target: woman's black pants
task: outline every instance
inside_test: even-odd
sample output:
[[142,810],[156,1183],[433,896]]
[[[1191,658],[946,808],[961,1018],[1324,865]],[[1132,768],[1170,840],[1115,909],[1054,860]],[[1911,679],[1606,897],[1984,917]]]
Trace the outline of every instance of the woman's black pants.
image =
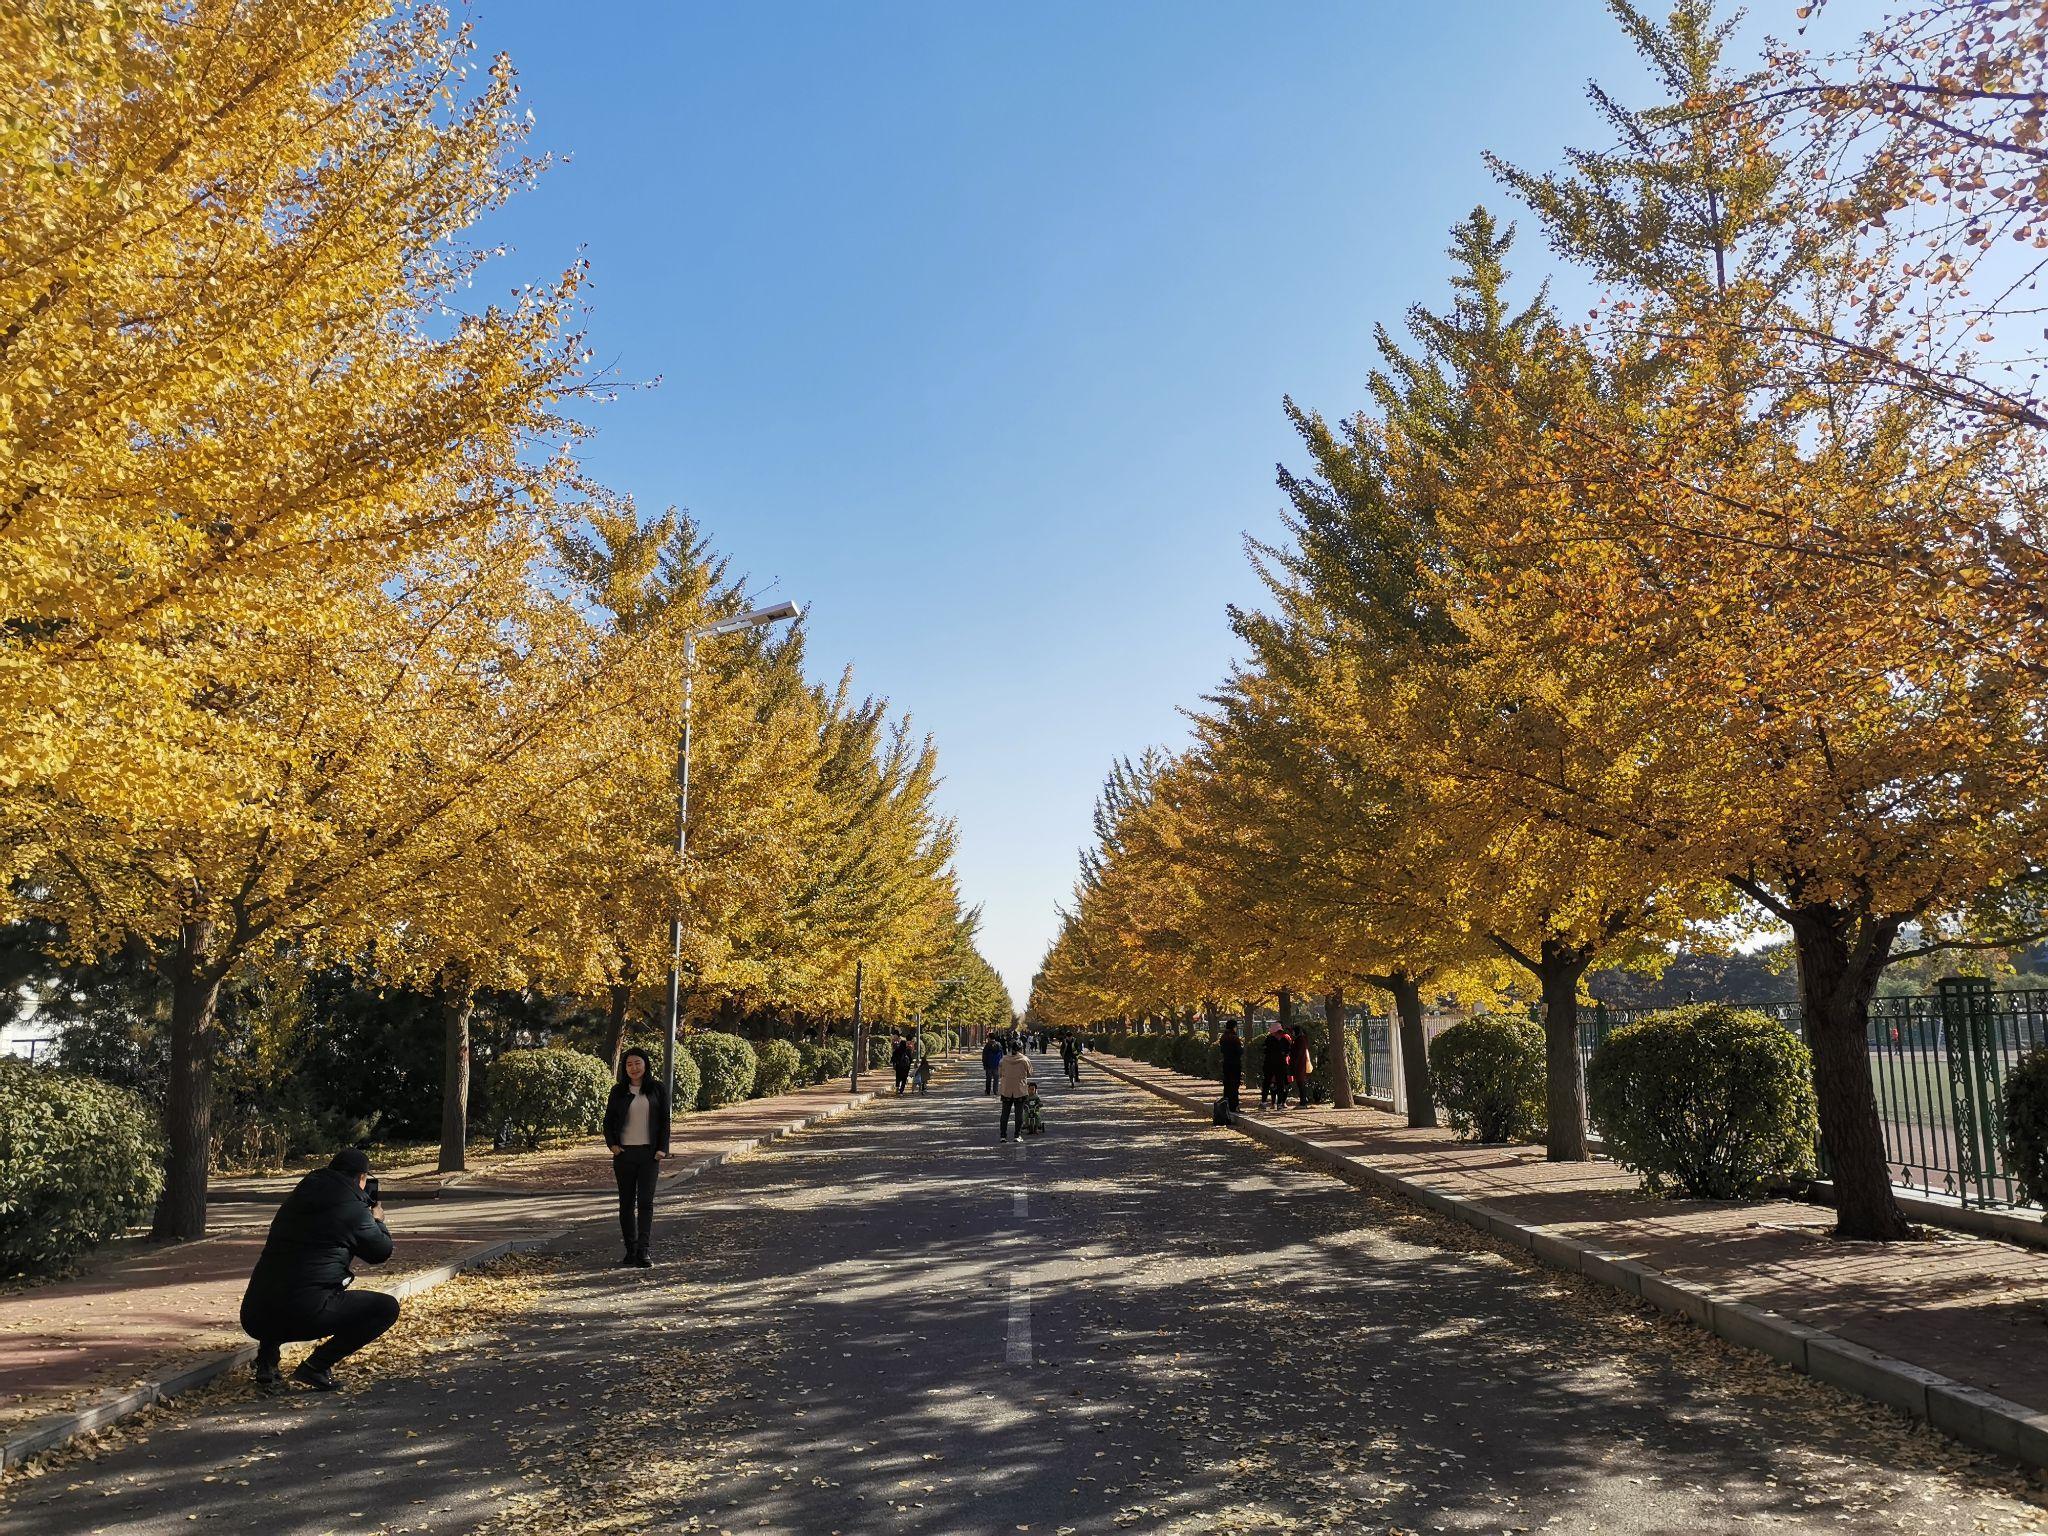
[[401,1312],[398,1299],[386,1293],[337,1288],[295,1293],[289,1301],[275,1306],[245,1301],[241,1314],[243,1330],[258,1341],[257,1365],[276,1367],[282,1342],[324,1339],[303,1364],[314,1369],[327,1369],[367,1345],[392,1326]]
[[1224,1069],[1222,1079],[1225,1102],[1234,1113],[1240,1109],[1239,1098],[1243,1075],[1241,1067]]
[[653,1146],[625,1146],[614,1157],[614,1172],[618,1190],[621,1233],[626,1253],[646,1256],[650,1242],[655,1189],[659,1167]]

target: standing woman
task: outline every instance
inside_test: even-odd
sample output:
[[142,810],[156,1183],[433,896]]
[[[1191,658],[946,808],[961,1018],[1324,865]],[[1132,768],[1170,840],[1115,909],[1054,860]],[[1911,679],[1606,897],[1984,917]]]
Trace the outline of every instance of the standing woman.
[[655,1188],[661,1162],[670,1152],[670,1110],[665,1086],[653,1077],[649,1055],[638,1047],[627,1050],[621,1061],[619,1078],[611,1092],[605,1116],[604,1136],[613,1159],[624,1251],[620,1266],[653,1267],[649,1252]]

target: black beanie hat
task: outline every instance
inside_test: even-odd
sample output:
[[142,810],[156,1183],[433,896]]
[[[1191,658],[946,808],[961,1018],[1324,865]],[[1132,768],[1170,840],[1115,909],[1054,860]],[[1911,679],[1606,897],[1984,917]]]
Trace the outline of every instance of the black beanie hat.
[[329,1168],[353,1177],[367,1175],[370,1165],[367,1153],[359,1148],[349,1147],[338,1151],[329,1162]]

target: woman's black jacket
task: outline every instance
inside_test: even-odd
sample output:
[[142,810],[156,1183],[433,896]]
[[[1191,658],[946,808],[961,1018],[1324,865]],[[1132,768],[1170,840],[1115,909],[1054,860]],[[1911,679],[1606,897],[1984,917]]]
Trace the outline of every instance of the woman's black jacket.
[[[670,1152],[671,1119],[666,1089],[662,1083],[650,1081],[641,1090],[648,1100],[650,1143],[655,1150],[664,1153]],[[632,1093],[631,1087],[619,1082],[611,1089],[604,1120],[604,1140],[608,1146],[619,1147],[625,1130]]]
[[1235,1034],[1225,1033],[1219,1041],[1218,1046],[1221,1064],[1226,1070],[1241,1070],[1244,1053],[1244,1045],[1241,1037]]
[[244,1307],[265,1311],[317,1304],[317,1293],[338,1291],[350,1282],[352,1259],[373,1265],[385,1262],[393,1251],[392,1239],[385,1225],[375,1218],[354,1176],[323,1168],[305,1176],[278,1209],[245,1293]]

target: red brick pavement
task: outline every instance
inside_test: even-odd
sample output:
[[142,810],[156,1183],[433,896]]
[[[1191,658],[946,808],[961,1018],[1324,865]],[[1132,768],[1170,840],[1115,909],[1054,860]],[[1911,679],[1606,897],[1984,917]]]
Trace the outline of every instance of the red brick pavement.
[[[2048,1252],[1951,1232],[1930,1232],[1926,1241],[1884,1244],[1837,1241],[1831,1234],[1832,1213],[1820,1206],[1780,1200],[1728,1202],[1649,1198],[1637,1192],[1634,1175],[1604,1159],[1582,1164],[1549,1164],[1539,1148],[1461,1143],[1447,1130],[1411,1130],[1402,1117],[1371,1109],[1310,1108],[1251,1116],[1418,1184],[1483,1202],[1516,1220],[1617,1254],[1724,1297],[1748,1303],[2039,1410],[2048,1410]],[[1117,1058],[1117,1071],[1209,1097],[1214,1086],[1165,1069]]]
[[[240,1197],[210,1209],[211,1236],[174,1247],[125,1242],[76,1277],[0,1294],[0,1426],[9,1426],[139,1380],[184,1357],[245,1343],[236,1322],[240,1297],[277,1199],[295,1182],[289,1179],[221,1182]],[[392,1262],[366,1274],[365,1284],[440,1265],[474,1248],[612,1213],[609,1155],[600,1143],[478,1158],[466,1179],[433,1197],[390,1201],[385,1212],[397,1245]],[[677,1123],[664,1185],[690,1175],[792,1121],[850,1101],[845,1089],[833,1084],[690,1116]]]

